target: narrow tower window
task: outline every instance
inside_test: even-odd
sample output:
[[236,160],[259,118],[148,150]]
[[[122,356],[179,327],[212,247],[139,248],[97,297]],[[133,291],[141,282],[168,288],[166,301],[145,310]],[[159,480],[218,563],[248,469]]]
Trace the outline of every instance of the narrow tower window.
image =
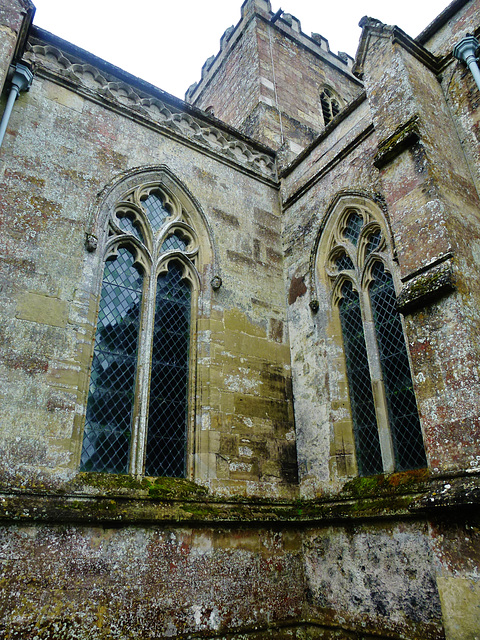
[[320,100],[324,123],[325,126],[331,122],[335,116],[339,113],[340,109],[340,100],[333,90],[329,87],[324,87],[320,95]]

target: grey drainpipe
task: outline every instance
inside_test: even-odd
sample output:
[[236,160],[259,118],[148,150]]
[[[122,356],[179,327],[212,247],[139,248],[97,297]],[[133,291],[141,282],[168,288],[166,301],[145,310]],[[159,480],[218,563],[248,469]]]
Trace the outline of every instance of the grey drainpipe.
[[1,147],[6,130],[15,101],[21,91],[22,92],[28,90],[32,84],[33,74],[27,66],[20,63],[16,65],[14,74],[11,83],[11,89],[8,97],[6,106],[0,124],[0,147]]
[[480,91],[480,70],[477,62],[476,51],[479,49],[480,45],[479,41],[473,36],[470,34],[466,34],[468,35],[464,38],[454,47],[453,52],[454,57],[465,62],[468,66],[476,82],[477,86]]

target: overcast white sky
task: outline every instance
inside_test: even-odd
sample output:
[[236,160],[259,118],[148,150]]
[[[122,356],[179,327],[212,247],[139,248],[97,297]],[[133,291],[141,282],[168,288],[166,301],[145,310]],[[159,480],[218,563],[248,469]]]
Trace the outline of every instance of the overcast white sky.
[[[225,29],[239,21],[241,0],[33,0],[37,10],[33,23],[55,34],[182,99],[188,86],[199,79],[202,65],[208,57],[218,52],[219,40]],[[332,52],[345,51],[354,57],[360,34],[359,21],[364,14],[390,24],[396,24],[415,38],[448,4],[448,0],[341,0],[272,0],[272,11],[283,10],[294,15],[300,20],[305,33],[317,32],[327,38]]]

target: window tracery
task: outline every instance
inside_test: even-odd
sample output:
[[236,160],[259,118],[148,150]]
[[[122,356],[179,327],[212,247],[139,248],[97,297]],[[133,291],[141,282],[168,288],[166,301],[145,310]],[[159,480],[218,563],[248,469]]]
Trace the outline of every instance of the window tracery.
[[186,476],[188,435],[189,393],[191,355],[192,313],[198,291],[199,279],[197,269],[201,249],[197,233],[188,214],[177,197],[159,184],[151,183],[130,189],[113,208],[106,222],[103,256],[103,274],[80,466],[81,470],[177,477]]
[[320,100],[323,118],[325,126],[330,123],[333,119],[339,112],[341,108],[341,102],[339,98],[335,92],[329,87],[325,86],[322,91],[320,95]]
[[374,208],[360,203],[359,198],[354,206],[339,206],[333,214],[324,236],[327,240],[324,266],[325,282],[332,293],[332,311],[337,318],[344,354],[344,370],[347,383],[357,471],[361,475],[407,470],[427,466],[402,323],[396,308],[396,297],[393,276],[395,268],[386,227],[380,216],[373,215]]

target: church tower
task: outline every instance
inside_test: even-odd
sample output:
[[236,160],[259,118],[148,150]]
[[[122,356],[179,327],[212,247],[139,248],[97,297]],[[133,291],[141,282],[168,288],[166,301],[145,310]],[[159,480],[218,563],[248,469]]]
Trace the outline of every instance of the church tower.
[[238,24],[227,29],[220,40],[220,52],[205,62],[200,81],[189,88],[186,95],[186,101],[204,110],[275,150],[282,149],[287,159],[291,159],[305,148],[329,123],[342,108],[361,92],[361,82],[351,74],[353,61],[346,53],[335,54],[330,51],[328,42],[323,36],[313,33],[309,36],[302,32],[300,20],[280,10],[274,14],[269,0],[245,0],[241,10],[241,19]]

